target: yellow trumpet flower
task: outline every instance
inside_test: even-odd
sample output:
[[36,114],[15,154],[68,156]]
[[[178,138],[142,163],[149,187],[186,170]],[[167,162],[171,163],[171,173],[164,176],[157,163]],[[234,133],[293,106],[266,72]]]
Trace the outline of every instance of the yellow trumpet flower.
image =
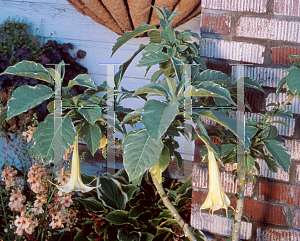
[[201,213],[201,209],[205,209],[209,208],[213,215],[213,212],[222,208],[226,209],[226,214],[227,212],[228,206],[230,205],[230,201],[223,189],[220,177],[219,169],[217,163],[216,159],[213,152],[209,147],[208,150],[208,159],[209,181],[209,190],[208,195],[205,201],[201,207],[200,210]]
[[97,149],[101,149],[105,147],[106,145],[106,135],[103,134],[101,139],[99,148]]
[[62,186],[57,186],[59,185],[54,184],[60,191],[68,193],[75,191],[88,192],[97,187],[90,187],[84,184],[81,178],[80,169],[80,163],[78,147],[78,135],[77,135],[74,143],[74,147],[72,159],[71,168],[71,174],[70,178],[66,184]]

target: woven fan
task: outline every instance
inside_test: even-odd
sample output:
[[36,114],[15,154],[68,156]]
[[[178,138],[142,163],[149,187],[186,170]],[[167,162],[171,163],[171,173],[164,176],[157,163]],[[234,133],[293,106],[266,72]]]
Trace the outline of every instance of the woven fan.
[[120,35],[127,31],[131,31],[140,26],[141,23],[147,23],[155,26],[159,25],[159,16],[156,12],[150,5],[151,4],[160,8],[164,6],[167,10],[172,11],[177,8],[177,12],[182,13],[175,17],[172,26],[173,27],[180,25],[190,19],[199,14],[201,10],[201,0],[66,0],[79,12],[90,17],[95,21]]

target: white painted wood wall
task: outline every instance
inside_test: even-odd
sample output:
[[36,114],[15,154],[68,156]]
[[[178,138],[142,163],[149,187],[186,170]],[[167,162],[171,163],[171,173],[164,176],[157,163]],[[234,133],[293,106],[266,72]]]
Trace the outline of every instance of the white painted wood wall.
[[[77,60],[80,64],[88,68],[88,73],[98,85],[106,79],[106,67],[97,65],[100,63],[122,63],[128,59],[137,49],[139,45],[148,43],[148,38],[140,38],[131,40],[117,51],[112,58],[110,58],[113,46],[119,36],[113,32],[93,21],[90,17],[84,16],[78,12],[66,0],[0,0],[0,24],[9,17],[17,17],[25,20],[33,25],[33,29],[40,31],[40,36],[57,40],[58,43],[66,43],[70,42],[75,47],[72,51],[75,57],[76,52],[81,49],[87,52],[86,58]],[[144,78],[145,67],[141,68],[135,67],[141,57],[141,53],[134,61],[127,71],[123,80],[122,85],[125,89],[133,90],[149,83],[151,75],[155,72],[154,68],[149,71],[148,75]],[[180,31],[184,29],[190,29],[195,32],[200,33],[200,16],[197,16],[179,27],[175,28]],[[129,102],[124,102],[124,105],[132,108],[142,106],[143,101],[133,103],[132,100]],[[188,155],[191,159],[193,154],[193,147]],[[181,145],[180,152],[183,152],[183,145]]]

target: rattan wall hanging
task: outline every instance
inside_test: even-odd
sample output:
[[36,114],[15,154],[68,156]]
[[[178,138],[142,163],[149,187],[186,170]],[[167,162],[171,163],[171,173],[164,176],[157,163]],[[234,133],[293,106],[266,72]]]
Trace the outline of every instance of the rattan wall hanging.
[[95,21],[120,35],[127,31],[131,31],[140,26],[141,23],[145,22],[152,25],[159,25],[159,17],[158,15],[149,4],[159,7],[164,7],[168,10],[171,11],[177,8],[177,12],[181,12],[181,14],[175,17],[172,26],[175,27],[183,23],[199,14],[201,10],[201,0],[66,0],[79,12],[90,17]]

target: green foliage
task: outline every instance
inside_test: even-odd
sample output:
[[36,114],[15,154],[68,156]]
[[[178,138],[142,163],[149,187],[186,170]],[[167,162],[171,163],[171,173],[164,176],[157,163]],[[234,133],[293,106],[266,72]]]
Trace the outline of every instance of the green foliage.
[[27,49],[31,50],[29,54],[25,59],[31,60],[42,53],[43,50],[40,42],[39,38],[33,35],[30,31],[31,26],[24,21],[19,20],[21,19],[12,19],[8,18],[0,27],[0,56],[5,56],[9,61],[13,65],[19,62],[18,54],[18,50],[21,51]]
[[8,67],[4,72],[0,74],[0,75],[9,74],[20,76],[33,78],[45,81],[53,85],[54,83],[54,79],[46,68],[44,68],[41,64],[30,61],[25,60],[13,66]]
[[[168,238],[177,239],[180,235],[183,239],[184,233],[174,229],[174,225],[178,224],[173,218],[169,210],[163,207],[160,197],[155,192],[155,188],[150,176],[147,172],[142,178],[140,186],[136,186],[129,182],[129,178],[125,170],[123,169],[112,175],[99,175],[97,184],[101,183],[101,187],[97,188],[97,193],[94,191],[79,198],[73,199],[79,208],[84,207],[87,212],[92,212],[101,217],[96,220],[89,213],[87,220],[83,223],[78,223],[79,230],[74,240],[97,240],[100,236],[106,240],[124,240],[159,241]],[[184,184],[173,181],[164,182],[165,189],[168,197],[172,202],[180,214],[188,221],[189,216],[188,212],[192,193],[191,176]],[[204,240],[204,235],[199,231],[194,230],[197,240]],[[95,178],[93,177],[85,176],[86,182]],[[93,236],[88,231],[83,234],[82,230],[92,230]]]
[[53,91],[50,87],[43,85],[37,84],[39,85],[34,86],[34,87],[27,85],[21,86],[14,91],[12,95],[12,98],[8,101],[7,106],[8,106],[7,115],[7,119],[5,120],[9,120],[13,117],[29,110],[42,103],[43,101],[48,99],[53,96]]

